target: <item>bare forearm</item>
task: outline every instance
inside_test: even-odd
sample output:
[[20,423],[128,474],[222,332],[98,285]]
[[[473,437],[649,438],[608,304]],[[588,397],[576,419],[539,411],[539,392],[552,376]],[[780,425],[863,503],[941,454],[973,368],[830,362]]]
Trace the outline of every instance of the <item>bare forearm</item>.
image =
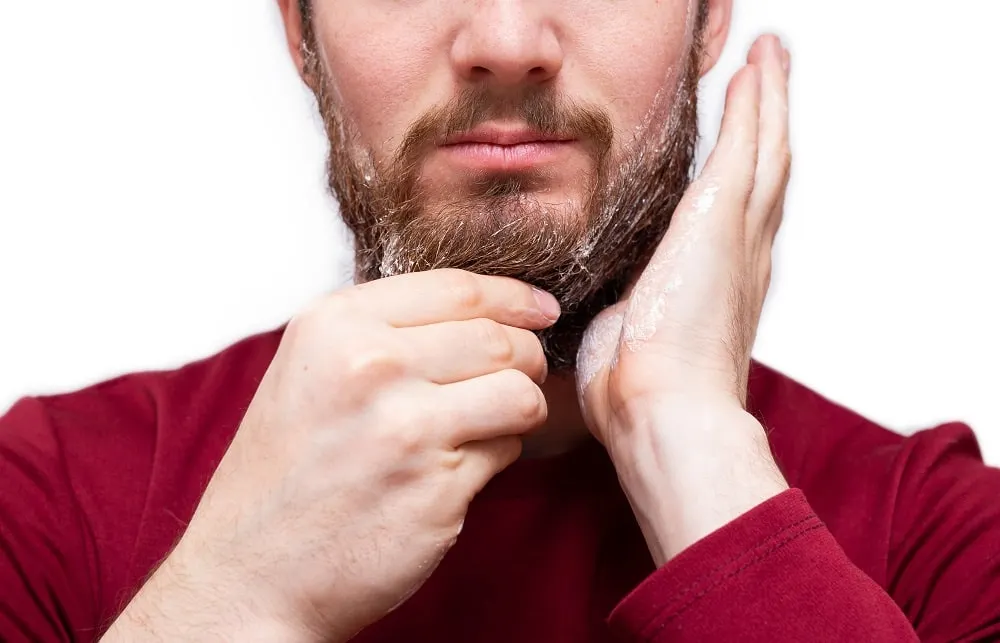
[[619,474],[656,563],[662,565],[683,550],[751,509],[788,488],[770,453],[764,431],[753,417],[739,409],[697,404],[660,409],[647,409],[630,416],[630,426],[614,457]]
[[188,641],[193,642],[248,641],[284,641],[305,643],[317,639],[304,630],[291,626],[289,620],[276,618],[264,604],[257,604],[243,596],[237,596],[232,590],[233,584],[220,578],[213,579],[193,566],[182,562],[173,554],[160,567],[140,590],[102,638],[102,643],[120,643],[140,641]]

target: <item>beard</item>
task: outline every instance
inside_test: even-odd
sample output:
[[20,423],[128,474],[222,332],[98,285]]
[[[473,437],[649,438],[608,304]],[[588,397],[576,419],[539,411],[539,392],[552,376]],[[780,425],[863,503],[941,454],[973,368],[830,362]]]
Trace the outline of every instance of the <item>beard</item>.
[[[328,183],[355,242],[355,281],[359,283],[404,273],[452,267],[480,274],[515,278],[553,294],[561,305],[562,314],[553,327],[537,332],[552,372],[568,373],[575,369],[577,351],[587,325],[602,310],[618,301],[650,258],[668,228],[672,215],[692,179],[697,133],[697,91],[702,47],[697,38],[687,55],[682,72],[662,88],[634,136],[613,149],[614,133],[608,113],[597,106],[573,103],[549,87],[529,87],[517,95],[495,95],[485,86],[472,87],[418,119],[409,129],[393,158],[380,164],[360,140],[355,126],[343,115],[332,86],[308,43],[304,48],[307,77],[316,97],[329,141]],[[537,186],[544,186],[546,177],[538,171],[471,174],[452,198],[431,193],[421,176],[421,163],[443,140],[488,121],[502,118],[520,122],[546,135],[568,135],[585,145],[594,169],[579,178],[585,187],[579,201],[556,204],[540,201]]]

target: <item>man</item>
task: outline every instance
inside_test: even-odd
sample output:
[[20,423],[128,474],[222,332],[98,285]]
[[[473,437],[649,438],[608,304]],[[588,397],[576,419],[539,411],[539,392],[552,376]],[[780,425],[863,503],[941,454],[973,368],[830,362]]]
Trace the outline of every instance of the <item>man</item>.
[[718,59],[732,12],[729,0],[615,3],[488,0],[464,3],[279,0],[292,57],[318,100],[330,141],[330,183],[356,239],[357,285],[327,296],[278,331],[245,340],[216,356],[169,373],[136,373],[69,395],[20,400],[0,422],[0,635],[4,640],[569,641],[987,640],[1000,637],[1000,472],[982,464],[970,429],[953,423],[905,439],[879,427],[750,360],[788,177],[787,112],[788,53],[774,37],[760,38],[730,85],[720,138],[702,174],[691,181],[697,80]]

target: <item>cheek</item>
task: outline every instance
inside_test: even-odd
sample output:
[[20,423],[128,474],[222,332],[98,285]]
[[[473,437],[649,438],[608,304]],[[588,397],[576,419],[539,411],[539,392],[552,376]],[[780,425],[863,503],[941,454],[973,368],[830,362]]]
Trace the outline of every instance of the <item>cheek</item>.
[[345,117],[356,125],[362,137],[362,143],[380,158],[388,156],[409,124],[421,113],[419,99],[432,94],[427,84],[434,61],[433,46],[436,36],[431,25],[421,28],[420,21],[411,15],[399,16],[390,11],[377,16],[358,8],[358,2],[317,4],[316,29],[326,73]]
[[[325,68],[344,115],[358,127],[363,144],[383,160],[390,156],[413,121],[455,91],[447,54],[449,37],[440,13],[449,11],[447,5],[436,1],[412,3],[392,2],[375,5],[344,0],[315,3],[315,27]],[[559,81],[566,94],[606,108],[620,136],[628,136],[645,118],[660,91],[674,88],[688,52],[691,16],[689,10],[697,0],[551,0],[565,57]]]
[[579,58],[580,74],[597,92],[600,102],[610,114],[619,135],[627,136],[645,120],[661,92],[671,93],[665,99],[670,100],[684,71],[691,45],[690,37],[693,29],[693,14],[688,14],[689,3],[664,0],[639,0],[631,5],[612,4],[621,10],[578,23],[584,25],[602,25],[600,30],[580,35],[580,42],[594,44],[579,48],[583,52]]

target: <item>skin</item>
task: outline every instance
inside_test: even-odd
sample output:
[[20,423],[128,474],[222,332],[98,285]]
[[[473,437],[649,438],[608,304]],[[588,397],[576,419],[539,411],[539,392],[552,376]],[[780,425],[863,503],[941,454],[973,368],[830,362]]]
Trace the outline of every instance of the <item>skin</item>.
[[549,326],[559,314],[555,299],[515,280],[443,270],[393,277],[344,290],[324,298],[291,322],[239,429],[178,546],[117,621],[104,640],[130,640],[136,631],[170,640],[201,640],[224,634],[227,640],[344,640],[397,605],[423,583],[458,536],[469,502],[487,481],[521,455],[521,435],[540,425],[546,417],[546,401],[538,385],[547,370],[538,340],[531,331]]
[[621,318],[618,342],[603,342],[598,373],[578,389],[590,430],[608,449],[656,563],[662,564],[686,547],[760,503],[788,488],[770,454],[764,428],[745,410],[747,378],[753,342],[770,279],[772,247],[780,222],[791,160],[788,145],[787,92],[789,57],[775,38],[761,38],[752,47],[746,64],[731,81],[719,140],[702,174],[691,186],[676,213],[674,223],[628,298],[602,313],[589,329],[599,331],[605,319]]
[[[506,0],[470,0],[458,3],[439,0],[356,2],[349,0],[313,0],[313,25],[321,64],[346,119],[355,123],[362,147],[371,150],[377,163],[390,160],[411,123],[469,84],[486,83],[495,94],[516,93],[528,86],[549,85],[575,101],[606,108],[616,132],[616,148],[628,143],[662,88],[675,86],[685,50],[690,47],[696,0],[639,0],[624,11],[619,3],[578,0],[549,0],[541,3]],[[546,169],[548,176],[534,192],[545,202],[581,204],[585,198],[580,176],[594,167],[584,148],[575,144]],[[449,200],[464,189],[463,174],[439,153],[426,159],[420,175],[432,194]],[[713,1],[703,71],[710,70],[720,53],[728,31],[731,0]],[[303,69],[301,19],[295,0],[278,0],[284,19],[289,50],[301,74]]]
[[[397,276],[345,289],[323,298],[292,321],[233,442],[178,544],[102,639],[344,641],[404,601],[426,580],[458,536],[470,501],[493,476],[520,456],[525,439],[539,452],[560,450],[590,434],[606,446],[658,566],[715,529],[786,488],[767,447],[764,429],[743,409],[750,351],[769,281],[771,248],[780,220],[790,161],[787,128],[787,54],[773,36],[759,39],[730,85],[719,142],[702,175],[694,182],[661,246],[626,298],[593,322],[582,377],[546,380],[545,359],[532,331],[544,328],[559,315],[555,299],[514,280],[445,270]],[[680,60],[687,4],[678,0],[629,4],[558,1],[477,0],[445,6],[442,0],[383,3],[320,2],[316,13],[325,66],[335,72],[344,103],[372,147],[390,155],[396,136],[438,96],[474,75],[492,74],[498,84],[563,81],[567,92],[607,105],[622,131],[639,122],[671,66]],[[705,71],[723,49],[731,3],[713,0],[706,39]],[[295,1],[280,0],[292,53],[301,70],[299,17]],[[547,188],[571,200],[572,183],[556,172]]]

